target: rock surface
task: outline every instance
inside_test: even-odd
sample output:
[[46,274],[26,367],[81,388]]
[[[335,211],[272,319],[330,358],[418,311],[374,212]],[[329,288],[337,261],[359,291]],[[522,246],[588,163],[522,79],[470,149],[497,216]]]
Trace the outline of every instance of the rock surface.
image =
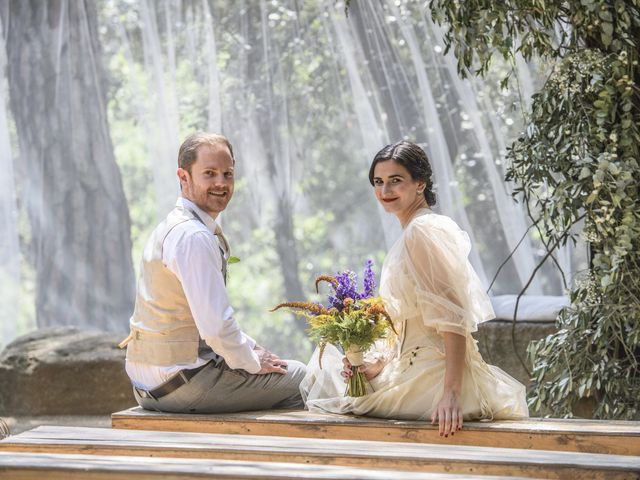
[[43,329],[18,338],[7,346],[0,356],[0,416],[39,415],[99,415],[108,414],[136,405],[129,380],[124,369],[125,351],[118,349],[117,344],[121,339],[121,335],[107,332],[81,330],[73,327],[58,327]]
[[529,388],[529,375],[518,358],[518,353],[525,362],[530,371],[532,367],[527,357],[527,346],[531,341],[543,338],[555,332],[556,328],[554,321],[517,321],[515,336],[515,345],[512,339],[512,322],[508,320],[493,320],[479,325],[479,330],[473,335],[478,341],[479,350],[487,364],[496,365]]

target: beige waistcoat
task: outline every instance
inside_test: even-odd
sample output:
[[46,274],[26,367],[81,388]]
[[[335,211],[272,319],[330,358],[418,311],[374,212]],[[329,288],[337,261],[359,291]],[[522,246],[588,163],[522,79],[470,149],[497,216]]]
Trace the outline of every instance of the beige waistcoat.
[[130,320],[130,334],[120,345],[121,349],[127,346],[127,360],[163,366],[194,363],[198,358],[215,358],[215,354],[201,339],[180,281],[163,263],[163,242],[172,229],[183,222],[200,220],[189,210],[177,206],[153,232],[145,247],[143,254],[138,282],[134,312]]

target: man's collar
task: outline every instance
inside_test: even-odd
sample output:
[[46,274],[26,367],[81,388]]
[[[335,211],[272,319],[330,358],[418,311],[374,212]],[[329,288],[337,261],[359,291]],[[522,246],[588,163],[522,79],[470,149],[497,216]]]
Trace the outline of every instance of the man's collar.
[[191,210],[204,222],[207,227],[211,232],[215,232],[217,224],[216,220],[207,213],[201,209],[191,201],[184,197],[178,197],[176,202],[176,206]]

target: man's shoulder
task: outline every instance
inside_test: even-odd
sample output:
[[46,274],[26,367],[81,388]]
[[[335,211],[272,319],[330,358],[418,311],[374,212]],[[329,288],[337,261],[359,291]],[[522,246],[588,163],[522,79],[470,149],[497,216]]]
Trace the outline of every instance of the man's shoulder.
[[203,223],[191,212],[188,209],[177,207],[176,206],[156,228],[156,230],[169,232],[175,230],[186,233],[207,232],[209,231]]
[[182,258],[186,255],[188,257],[194,255],[203,255],[207,256],[217,254],[217,250],[213,248],[215,240],[214,236],[206,227],[196,220],[188,220],[175,224],[172,228],[167,231],[162,243],[163,245],[163,258],[167,261],[177,258]]
[[169,244],[175,247],[181,244],[197,241],[206,237],[208,242],[214,236],[201,221],[184,209],[178,208],[174,208],[156,227],[152,233],[149,241],[152,243],[161,242],[165,247]]

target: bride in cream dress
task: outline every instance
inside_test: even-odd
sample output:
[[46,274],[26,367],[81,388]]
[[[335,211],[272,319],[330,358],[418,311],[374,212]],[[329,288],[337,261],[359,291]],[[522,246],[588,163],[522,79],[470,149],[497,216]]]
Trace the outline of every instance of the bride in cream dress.
[[369,393],[361,398],[344,396],[346,378],[351,374],[349,363],[338,350],[329,345],[325,350],[321,370],[318,363],[318,350],[311,358],[301,388],[308,410],[335,413],[348,413],[395,419],[428,420],[439,425],[441,435],[453,434],[462,427],[463,420],[524,418],[528,416],[524,386],[497,367],[486,364],[479,353],[476,340],[471,336],[479,323],[495,318],[492,306],[475,272],[467,259],[471,246],[468,236],[451,218],[433,213],[429,207],[436,203],[432,189],[431,168],[426,155],[420,146],[404,141],[384,147],[374,158],[369,175],[377,197],[387,212],[395,214],[402,224],[403,233],[388,253],[382,268],[380,294],[399,334],[394,348],[374,348],[369,354],[369,362],[360,368],[369,380]]

